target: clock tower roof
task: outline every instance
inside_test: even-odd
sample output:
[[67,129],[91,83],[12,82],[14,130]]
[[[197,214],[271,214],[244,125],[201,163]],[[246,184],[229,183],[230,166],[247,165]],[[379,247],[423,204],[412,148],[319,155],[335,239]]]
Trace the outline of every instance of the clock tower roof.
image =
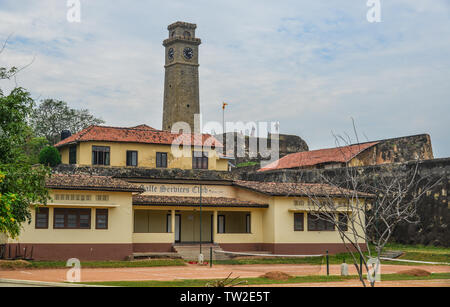
[[169,34],[169,38],[163,41],[163,45],[166,47],[171,44],[175,42],[181,42],[193,45],[201,45],[201,40],[195,36],[195,30],[198,26],[196,24],[178,21],[168,26]]
[[197,27],[197,25],[192,23],[182,22],[183,21],[178,21],[174,23],[173,23],[167,27],[169,31],[179,27],[179,28],[192,29],[196,29]]
[[180,36],[174,36],[163,41],[163,46],[167,47],[169,45],[173,43],[178,41],[188,43],[195,45],[200,45],[201,43],[201,39],[197,38],[188,37]]

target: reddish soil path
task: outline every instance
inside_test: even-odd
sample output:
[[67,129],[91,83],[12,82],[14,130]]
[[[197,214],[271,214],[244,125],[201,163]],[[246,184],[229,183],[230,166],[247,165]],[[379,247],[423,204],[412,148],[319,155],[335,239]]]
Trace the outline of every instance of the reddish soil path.
[[[403,281],[382,281],[376,284],[376,287],[450,287],[450,280],[407,280]],[[253,286],[250,287],[362,287],[362,283],[358,281],[346,281],[342,282],[337,282],[315,283],[308,283],[286,284],[261,285]]]
[[[275,264],[273,265],[216,265],[211,268],[204,266],[191,265],[180,267],[160,267],[138,268],[87,268],[81,270],[81,280],[85,282],[104,281],[134,281],[153,280],[168,281],[180,279],[217,279],[227,277],[230,272],[233,272],[233,277],[258,277],[270,271],[281,271],[293,276],[318,275],[326,275],[326,266],[310,265]],[[66,275],[69,269],[51,269],[39,270],[41,269],[23,270],[4,270],[0,271],[0,278],[26,280],[56,282],[61,282],[66,280]],[[439,273],[450,272],[450,266],[417,266],[395,265],[382,265],[381,270],[381,274],[391,274],[410,269],[416,268],[426,270],[432,273]],[[340,269],[339,265],[330,265],[330,275],[340,275]],[[350,265],[349,270],[350,275],[357,275],[356,271],[354,267]]]

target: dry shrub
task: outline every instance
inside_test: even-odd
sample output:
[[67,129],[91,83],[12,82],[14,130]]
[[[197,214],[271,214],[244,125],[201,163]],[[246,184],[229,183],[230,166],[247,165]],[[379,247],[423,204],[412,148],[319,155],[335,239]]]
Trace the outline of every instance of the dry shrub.
[[398,272],[398,274],[406,275],[411,276],[416,276],[420,277],[425,276],[430,276],[431,274],[431,273],[425,270],[419,269],[409,269],[411,270],[407,270]]
[[264,278],[266,278],[274,280],[287,280],[293,277],[283,272],[277,271],[271,271],[273,272],[268,272],[261,276],[259,277]]
[[27,261],[23,260],[0,260],[0,268],[5,269],[21,269],[26,268],[31,266],[31,263]]

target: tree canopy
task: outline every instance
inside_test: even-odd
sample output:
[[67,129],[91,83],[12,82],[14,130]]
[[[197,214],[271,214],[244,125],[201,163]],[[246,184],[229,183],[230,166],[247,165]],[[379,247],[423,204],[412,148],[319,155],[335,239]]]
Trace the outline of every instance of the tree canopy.
[[104,121],[94,116],[86,109],[81,109],[79,110],[70,108],[66,102],[52,99],[44,99],[39,106],[34,108],[30,115],[30,124],[34,132],[37,137],[45,137],[51,145],[53,145],[60,141],[60,135],[63,130],[70,130],[72,134],[76,133],[92,125],[104,124]]
[[55,147],[51,146],[47,146],[42,149],[39,155],[39,163],[52,167],[54,167],[60,164],[61,164],[61,156],[59,152]]
[[[27,119],[33,110],[34,102],[29,92],[19,87],[14,89],[6,96],[0,87],[0,232],[14,238],[20,234],[21,226],[24,222],[31,222],[30,206],[38,204],[46,205],[49,195],[45,185],[45,178],[50,175],[50,168],[40,165],[33,166],[34,161],[30,153],[36,144],[29,144],[34,137],[31,129],[27,124]],[[14,67],[10,68],[0,67],[0,81],[13,77],[19,70]],[[6,45],[6,41],[0,49],[0,55]]]
[[7,97],[0,92],[0,233],[5,233],[14,238],[19,235],[22,223],[31,221],[30,206],[37,204],[46,204],[49,197],[48,191],[45,187],[45,179],[50,173],[49,168],[39,165],[34,167],[30,158],[26,153],[24,144],[27,144],[32,136],[31,129],[27,126],[26,119],[32,110],[33,105],[33,101],[27,91],[21,88],[15,88]]

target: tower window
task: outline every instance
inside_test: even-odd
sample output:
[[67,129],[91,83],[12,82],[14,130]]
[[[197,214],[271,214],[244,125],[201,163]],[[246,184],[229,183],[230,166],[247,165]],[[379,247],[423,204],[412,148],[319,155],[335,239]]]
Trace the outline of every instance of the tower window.
[[185,31],[183,35],[184,35],[184,37],[190,38],[191,37],[191,33],[189,31]]

